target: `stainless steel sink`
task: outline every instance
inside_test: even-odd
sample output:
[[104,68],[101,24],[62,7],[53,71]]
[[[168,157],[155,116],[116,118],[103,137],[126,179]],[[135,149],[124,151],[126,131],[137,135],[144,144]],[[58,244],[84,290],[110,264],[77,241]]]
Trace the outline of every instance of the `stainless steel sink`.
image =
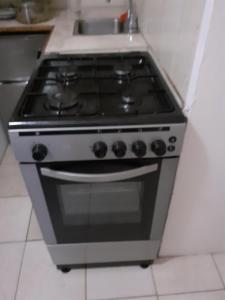
[[119,19],[89,19],[91,20],[85,19],[80,19],[75,22],[74,33],[74,35],[99,35],[116,34],[121,33],[122,28],[121,27],[121,23],[120,25]]
[[74,31],[74,35],[98,35],[117,34],[128,33],[128,31],[127,27],[120,23],[119,19],[117,18],[112,18],[110,19],[82,19],[75,21]]

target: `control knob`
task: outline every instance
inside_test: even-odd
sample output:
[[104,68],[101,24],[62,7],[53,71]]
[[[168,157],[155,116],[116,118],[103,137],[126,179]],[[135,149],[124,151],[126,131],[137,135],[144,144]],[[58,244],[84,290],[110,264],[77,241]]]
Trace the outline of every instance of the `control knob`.
[[153,141],[151,145],[151,149],[154,154],[158,156],[163,156],[166,152],[166,145],[164,141],[162,140],[156,140],[154,141]]
[[107,152],[107,145],[103,142],[96,142],[93,147],[93,151],[96,157],[99,158],[104,158],[106,156]]
[[142,141],[137,141],[133,143],[132,148],[132,152],[139,158],[141,158],[145,156],[147,151],[147,147],[145,143]]
[[42,144],[37,144],[33,146],[32,151],[32,155],[33,159],[39,162],[44,160],[48,153],[48,150],[46,146]]
[[125,156],[127,149],[127,147],[125,143],[121,141],[117,141],[119,142],[115,142],[112,147],[112,150],[116,157],[121,158]]

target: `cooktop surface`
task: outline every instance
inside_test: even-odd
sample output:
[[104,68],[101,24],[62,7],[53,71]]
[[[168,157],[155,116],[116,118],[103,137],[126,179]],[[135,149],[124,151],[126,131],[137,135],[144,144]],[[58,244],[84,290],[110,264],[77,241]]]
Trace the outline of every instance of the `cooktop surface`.
[[21,98],[10,124],[32,124],[36,123],[48,125],[77,123],[76,124],[84,124],[90,122],[94,124],[138,124],[156,122],[156,123],[177,122],[184,122],[184,117],[172,95],[161,76],[148,53],[139,53],[76,55],[58,55],[46,57],[41,60]]

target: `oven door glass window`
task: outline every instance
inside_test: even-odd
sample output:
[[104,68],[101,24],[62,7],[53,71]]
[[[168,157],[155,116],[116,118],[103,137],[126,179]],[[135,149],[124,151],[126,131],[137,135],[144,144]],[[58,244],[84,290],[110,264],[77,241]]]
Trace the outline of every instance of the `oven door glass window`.
[[58,243],[79,243],[113,241],[124,241],[145,240],[149,239],[154,208],[156,197],[161,164],[161,160],[142,160],[138,161],[126,160],[120,161],[109,161],[62,163],[39,165],[39,170],[49,212],[53,225],[56,237]]

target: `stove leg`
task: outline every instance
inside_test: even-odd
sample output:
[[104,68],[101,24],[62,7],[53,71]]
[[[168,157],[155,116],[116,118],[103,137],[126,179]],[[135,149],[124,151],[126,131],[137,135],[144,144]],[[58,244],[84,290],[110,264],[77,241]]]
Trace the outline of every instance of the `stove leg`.
[[69,266],[63,265],[58,265],[57,268],[59,270],[63,272],[63,273],[67,273],[71,271],[71,268]]
[[147,263],[143,263],[139,266],[144,269],[145,269],[149,267],[149,266],[153,264],[154,261],[152,260],[150,261],[145,262]]

